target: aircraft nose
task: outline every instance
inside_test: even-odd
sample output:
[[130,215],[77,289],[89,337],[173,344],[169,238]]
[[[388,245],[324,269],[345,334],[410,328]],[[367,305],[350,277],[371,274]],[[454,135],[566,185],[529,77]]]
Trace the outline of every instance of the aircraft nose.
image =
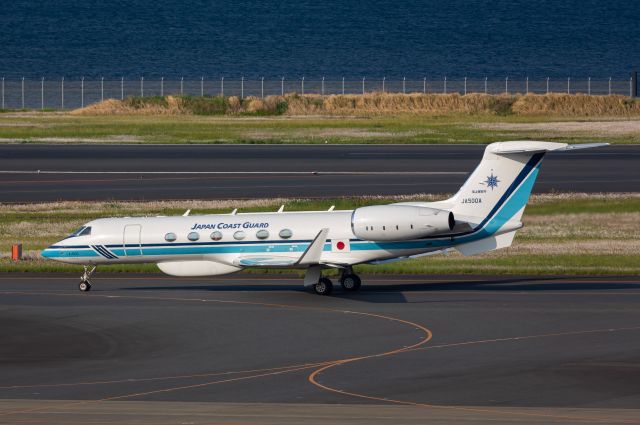
[[41,251],[41,256],[45,258],[51,258],[53,254],[53,250],[52,247],[48,247]]
[[57,242],[41,251],[41,256],[45,258],[51,258],[56,257],[56,253],[61,242]]

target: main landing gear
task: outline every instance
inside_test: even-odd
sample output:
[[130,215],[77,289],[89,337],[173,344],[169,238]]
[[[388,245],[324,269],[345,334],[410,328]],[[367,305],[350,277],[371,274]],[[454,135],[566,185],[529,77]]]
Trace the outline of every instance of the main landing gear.
[[[359,290],[361,286],[361,280],[359,276],[353,273],[352,269],[345,269],[342,274],[339,281],[344,291],[349,292],[354,292]],[[319,295],[329,295],[332,293],[333,287],[332,281],[326,277],[321,277],[316,284],[313,285],[314,292]]]
[[91,284],[89,279],[96,269],[96,266],[94,266],[90,269],[89,270],[89,266],[84,266],[84,272],[78,285],[79,290],[83,292],[87,292],[91,290]]

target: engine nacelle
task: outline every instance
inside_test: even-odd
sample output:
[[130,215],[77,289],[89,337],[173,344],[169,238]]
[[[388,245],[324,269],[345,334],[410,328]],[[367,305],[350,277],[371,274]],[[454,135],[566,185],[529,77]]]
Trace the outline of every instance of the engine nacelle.
[[436,234],[449,232],[453,229],[455,222],[453,213],[449,211],[425,207],[401,205],[384,205],[357,208],[352,214],[352,229],[355,236],[361,239],[376,241],[407,240],[420,238]]
[[157,264],[159,269],[166,274],[173,276],[185,277],[222,275],[236,272],[241,270],[241,268],[213,261],[200,260],[202,261],[177,261],[161,262]]

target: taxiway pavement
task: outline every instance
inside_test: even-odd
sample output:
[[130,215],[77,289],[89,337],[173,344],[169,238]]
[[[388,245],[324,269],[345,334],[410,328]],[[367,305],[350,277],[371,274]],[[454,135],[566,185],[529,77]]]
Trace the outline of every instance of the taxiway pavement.
[[640,279],[630,277],[426,276],[364,276],[361,292],[345,294],[336,288],[335,296],[321,297],[302,290],[300,278],[284,275],[237,275],[215,278],[178,278],[150,275],[96,275],[91,293],[80,293],[76,288],[77,277],[64,274],[1,274],[0,283],[0,423],[49,421],[53,423],[123,422],[174,423],[186,420],[196,423],[388,423],[403,417],[403,423],[466,423],[580,423],[596,421],[632,423],[640,417]]
[[[282,197],[333,197],[363,195],[389,195],[423,193],[450,193],[456,191],[480,161],[484,147],[480,145],[49,145],[9,144],[0,146],[0,202],[30,202],[70,200],[236,199]],[[640,145],[618,145],[597,149],[547,155],[533,192],[566,191],[589,192],[622,192],[637,191],[640,186],[640,174],[637,167],[640,156]]]

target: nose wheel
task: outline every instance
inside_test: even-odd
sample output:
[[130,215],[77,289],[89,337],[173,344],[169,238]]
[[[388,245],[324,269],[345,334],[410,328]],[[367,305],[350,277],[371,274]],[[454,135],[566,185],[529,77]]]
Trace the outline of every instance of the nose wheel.
[[93,266],[90,270],[89,266],[84,266],[84,272],[78,285],[78,289],[83,292],[87,292],[91,290],[91,284],[89,279],[96,269],[96,266]]

